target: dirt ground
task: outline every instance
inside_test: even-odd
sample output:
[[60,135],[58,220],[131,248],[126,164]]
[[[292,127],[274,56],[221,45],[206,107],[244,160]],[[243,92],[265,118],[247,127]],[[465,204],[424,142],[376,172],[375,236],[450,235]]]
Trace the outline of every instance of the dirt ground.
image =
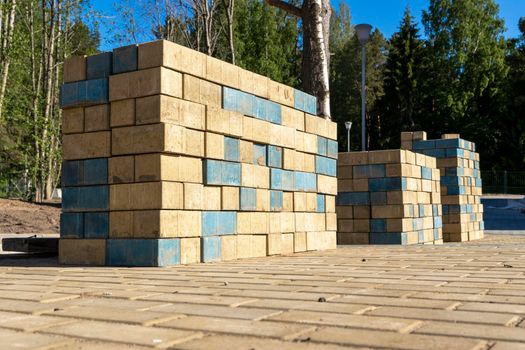
[[60,215],[60,203],[51,203],[35,204],[19,200],[0,199],[0,234],[55,234],[59,233]]

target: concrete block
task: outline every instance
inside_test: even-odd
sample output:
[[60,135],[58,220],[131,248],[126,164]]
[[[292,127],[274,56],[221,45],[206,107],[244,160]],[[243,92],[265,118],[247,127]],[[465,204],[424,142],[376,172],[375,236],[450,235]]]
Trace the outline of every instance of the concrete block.
[[180,263],[180,239],[176,238],[170,239],[111,239],[107,240],[107,265],[112,266],[145,267],[155,267],[176,265]]
[[294,251],[295,253],[299,252],[303,252],[307,250],[307,244],[306,240],[307,240],[306,236],[306,232],[294,232]]
[[255,211],[256,209],[256,189],[252,188],[242,187],[240,189],[240,210],[247,211]]
[[337,141],[331,140],[327,140],[327,156],[331,158],[337,158],[338,156],[338,145]]
[[283,170],[274,168],[271,168],[271,173],[270,171],[271,177],[270,181],[271,183],[271,189],[275,190],[279,190],[292,191],[295,189],[295,173],[292,171]]
[[184,99],[201,104],[206,105],[210,105],[220,107],[222,104],[222,95],[221,86],[198,78],[190,75],[184,74]]
[[81,185],[101,185],[108,184],[108,158],[99,158],[95,159],[90,159],[79,161],[83,166],[82,172],[82,176]]
[[255,105],[254,110],[255,114],[254,116],[259,119],[265,120],[275,124],[282,124],[282,116],[281,105],[274,102],[256,97],[254,98]]
[[290,87],[280,83],[270,80],[268,83],[268,87],[269,99],[276,102],[290,107],[294,107],[294,89]]
[[226,162],[206,159],[204,162],[205,170],[205,184],[210,185],[220,185],[241,186],[241,165],[237,163]]
[[268,147],[268,166],[271,167],[278,168],[282,168],[283,166],[283,148],[270,145]]
[[228,137],[224,137],[224,159],[230,161],[239,162],[240,160],[240,141],[241,140]]
[[270,169],[264,166],[254,165],[252,165],[253,169],[253,187],[258,188],[263,188],[268,189],[270,184]]
[[391,191],[402,190],[404,191],[408,189],[407,184],[407,178],[373,178],[369,180],[369,189],[371,192],[382,191]]
[[243,163],[253,163],[254,161],[253,150],[254,146],[253,143],[252,143],[248,141],[240,140],[240,161]]
[[204,207],[204,196],[203,185],[199,184],[191,183],[183,183],[184,193],[184,209],[189,210],[202,210]]
[[111,102],[110,111],[111,109],[110,126],[113,127],[126,126],[130,126],[135,124],[135,100],[134,98]]
[[183,130],[184,138],[184,154],[187,155],[203,158],[205,153],[204,152],[205,143],[204,140],[204,132],[187,128]]
[[217,186],[204,186],[203,190],[204,192],[203,210],[221,210],[221,188],[223,187]]
[[68,212],[101,211],[107,211],[109,208],[109,190],[108,186],[90,186],[86,187],[67,187],[63,188],[63,192],[62,207],[63,211]]
[[306,193],[306,211],[309,212],[316,212],[317,210],[317,199],[318,201],[317,194],[315,193]]
[[326,230],[331,231],[337,231],[337,214],[335,213],[326,213],[326,221],[325,226],[326,224]]
[[239,187],[235,187],[223,186],[221,189],[221,209],[224,210],[238,211],[240,208],[240,191]]
[[240,73],[241,69],[234,65],[220,60],[211,56],[206,56],[206,79],[222,85],[225,85],[236,88],[240,88]]
[[180,238],[180,264],[186,265],[187,264],[192,264],[201,262],[201,238],[195,237],[190,238]]
[[293,128],[297,130],[304,131],[305,129],[305,119],[304,112],[285,106],[281,106],[282,120],[282,125]]
[[133,227],[134,213],[136,212],[130,211],[113,211],[109,213],[109,238],[133,238]]
[[223,261],[226,261],[233,260],[237,259],[237,246],[238,236],[236,235],[226,235],[224,236],[220,236],[221,242],[221,257]]
[[281,254],[293,254],[294,252],[294,234],[292,233],[285,233],[281,234],[281,241],[282,239],[281,246]]
[[259,211],[270,211],[270,200],[269,191],[266,189],[256,189],[256,210]]
[[370,205],[370,196],[369,192],[341,192],[337,194],[336,201],[336,205],[340,206],[353,205]]
[[253,257],[253,252],[252,235],[238,235],[236,236],[237,240],[236,247],[237,249],[236,254],[237,258],[249,258]]
[[59,239],[59,264],[70,265],[94,265],[103,266],[106,262],[106,240],[102,239]]
[[223,135],[207,132],[205,134],[205,154],[206,158],[216,159],[223,160],[225,153],[225,139]]
[[282,161],[283,165],[283,169],[288,170],[298,170],[295,164],[296,151],[291,149],[283,148]]
[[317,154],[324,156],[327,156],[327,139],[321,136],[318,136],[317,147],[318,147],[317,152]]
[[320,250],[335,249],[337,246],[336,239],[336,235],[335,231],[321,231],[319,232],[307,232],[306,240],[307,242],[307,250]]
[[268,88],[269,80],[267,77],[257,74],[251,72],[246,70],[240,69],[239,72],[239,89],[255,95],[260,97],[269,98]]
[[[255,142],[266,144],[270,144],[270,127],[270,123],[266,121],[256,119],[252,119],[252,140]],[[244,121],[245,123],[248,118],[245,118]]]
[[271,190],[270,193],[270,210],[273,211],[283,211],[283,192],[281,191],[277,191]]
[[123,184],[111,185],[110,194],[110,206],[111,210],[133,210],[156,209],[183,209],[184,204],[183,191],[183,184],[171,182],[148,182],[144,183]]
[[335,195],[337,194],[337,178],[329,176],[321,175],[317,175],[317,191],[320,193]]
[[282,211],[287,212],[292,212],[293,210],[294,203],[293,192],[283,192],[283,207]]
[[113,74],[117,74],[132,71],[138,70],[138,45],[130,45],[113,49]]
[[316,173],[331,176],[336,176],[336,161],[335,159],[319,156],[315,156],[316,172]]
[[274,255],[280,255],[282,252],[282,238],[280,233],[275,233],[277,234],[271,234],[267,235],[267,254],[265,254],[269,256]]
[[338,129],[338,124],[334,122],[326,120],[327,126],[327,133],[326,137],[332,140],[337,141]]
[[267,235],[252,235],[252,257],[263,257],[267,255]]
[[78,56],[74,55],[76,56],[71,56],[64,61],[63,78],[64,83],[74,82],[84,80],[86,80],[86,56]]
[[86,79],[94,79],[105,78],[109,77],[112,73],[112,52],[105,52],[94,55],[86,57]]
[[359,245],[369,244],[369,236],[368,232],[364,233],[343,233],[339,232],[337,235],[337,244],[343,245],[352,244],[361,244]]
[[101,104],[108,103],[108,80],[104,78],[102,79],[94,79],[68,83],[61,85],[60,98],[60,108],[68,108]]
[[326,210],[325,195],[321,194],[316,194],[316,211],[319,212],[325,212]]
[[123,156],[119,157],[112,157],[108,159],[108,184],[126,183],[130,183],[135,181],[134,174],[134,156]]
[[163,95],[154,95],[136,99],[136,106],[137,124],[170,123],[187,127],[192,129],[205,130],[206,106],[169,96]]
[[318,148],[317,141],[317,136],[313,134],[305,133],[303,134],[304,144],[304,148],[300,151],[303,151],[307,153],[316,154],[317,154]]
[[[122,237],[122,234],[116,235],[112,234],[120,227],[121,230],[131,230],[123,223],[119,223],[118,220],[129,220],[132,222],[131,229],[132,235],[126,234],[124,237],[151,239],[164,238],[197,237],[201,235],[201,211],[173,210],[136,210],[131,212],[111,212],[110,219],[110,231],[112,237]],[[132,217],[131,219],[126,218],[126,215],[112,215],[115,213],[130,213]]]
[[300,192],[294,192],[293,195],[293,211],[296,212],[303,212],[307,210],[307,204],[306,193]]
[[208,131],[216,132],[217,133],[239,137],[247,137],[243,132],[244,117],[242,114],[222,109],[216,106],[206,106],[206,127]]
[[312,96],[294,88],[294,106],[295,108],[306,112],[315,115],[317,114],[317,101],[316,97]]
[[84,217],[83,213],[64,213],[66,212],[60,214],[60,238],[83,238],[84,232]]
[[138,50],[138,68],[143,69],[162,66],[170,68],[184,73],[188,73],[201,78],[206,78],[206,62],[207,56],[199,52],[166,40],[158,40],[148,43],[140,44]]
[[62,113],[63,118],[62,125],[62,131],[64,134],[79,133],[84,132],[84,107],[78,107],[76,108],[72,108],[64,109]]
[[109,212],[96,212],[92,213],[84,213],[84,238],[95,239],[95,238],[102,239],[109,237]]
[[162,67],[158,67],[114,75],[109,77],[109,100],[112,101],[162,94],[180,98],[182,97],[182,74]]
[[386,174],[385,164],[372,164],[370,165],[353,165],[353,171],[352,178],[356,179],[373,178],[384,178]]

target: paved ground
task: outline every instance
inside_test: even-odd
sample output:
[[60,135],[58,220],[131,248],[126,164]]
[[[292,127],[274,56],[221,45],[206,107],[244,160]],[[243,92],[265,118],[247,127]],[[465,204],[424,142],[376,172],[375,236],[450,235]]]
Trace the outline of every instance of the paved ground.
[[0,258],[0,295],[0,349],[141,349],[150,347],[181,349],[319,349],[366,348],[423,349],[525,349],[525,236],[491,236],[480,242],[460,245],[399,247],[347,247],[331,251],[300,254],[294,256],[254,259],[233,262],[158,269],[85,268],[56,266],[55,259],[28,260]]

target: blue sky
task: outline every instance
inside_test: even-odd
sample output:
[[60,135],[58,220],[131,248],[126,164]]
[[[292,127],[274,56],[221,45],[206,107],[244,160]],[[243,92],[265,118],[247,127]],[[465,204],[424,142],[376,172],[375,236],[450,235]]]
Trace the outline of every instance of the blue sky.
[[[378,28],[388,38],[396,31],[403,14],[405,7],[409,5],[416,20],[420,23],[421,12],[428,7],[428,0],[331,0],[334,7],[338,7],[339,1],[344,1],[350,8],[352,19],[352,24],[365,23],[369,23]],[[500,6],[500,15],[505,21],[507,30],[505,34],[508,37],[517,37],[519,33],[517,26],[520,16],[525,16],[525,0],[496,0]],[[108,50],[115,46],[106,40],[111,34],[114,25],[106,18],[118,18],[113,11],[113,4],[115,0],[90,0],[94,9],[104,15],[100,20],[100,29],[103,39],[101,45],[101,50]],[[127,0],[139,8],[145,1],[142,0]],[[144,37],[139,41],[145,41],[152,38]]]

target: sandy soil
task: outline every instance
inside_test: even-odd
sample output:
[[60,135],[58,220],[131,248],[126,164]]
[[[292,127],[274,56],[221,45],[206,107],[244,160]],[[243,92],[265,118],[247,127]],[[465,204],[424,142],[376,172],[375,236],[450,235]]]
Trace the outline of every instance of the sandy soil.
[[35,204],[19,200],[0,199],[0,234],[55,234],[59,233],[60,215],[60,203],[51,203]]

